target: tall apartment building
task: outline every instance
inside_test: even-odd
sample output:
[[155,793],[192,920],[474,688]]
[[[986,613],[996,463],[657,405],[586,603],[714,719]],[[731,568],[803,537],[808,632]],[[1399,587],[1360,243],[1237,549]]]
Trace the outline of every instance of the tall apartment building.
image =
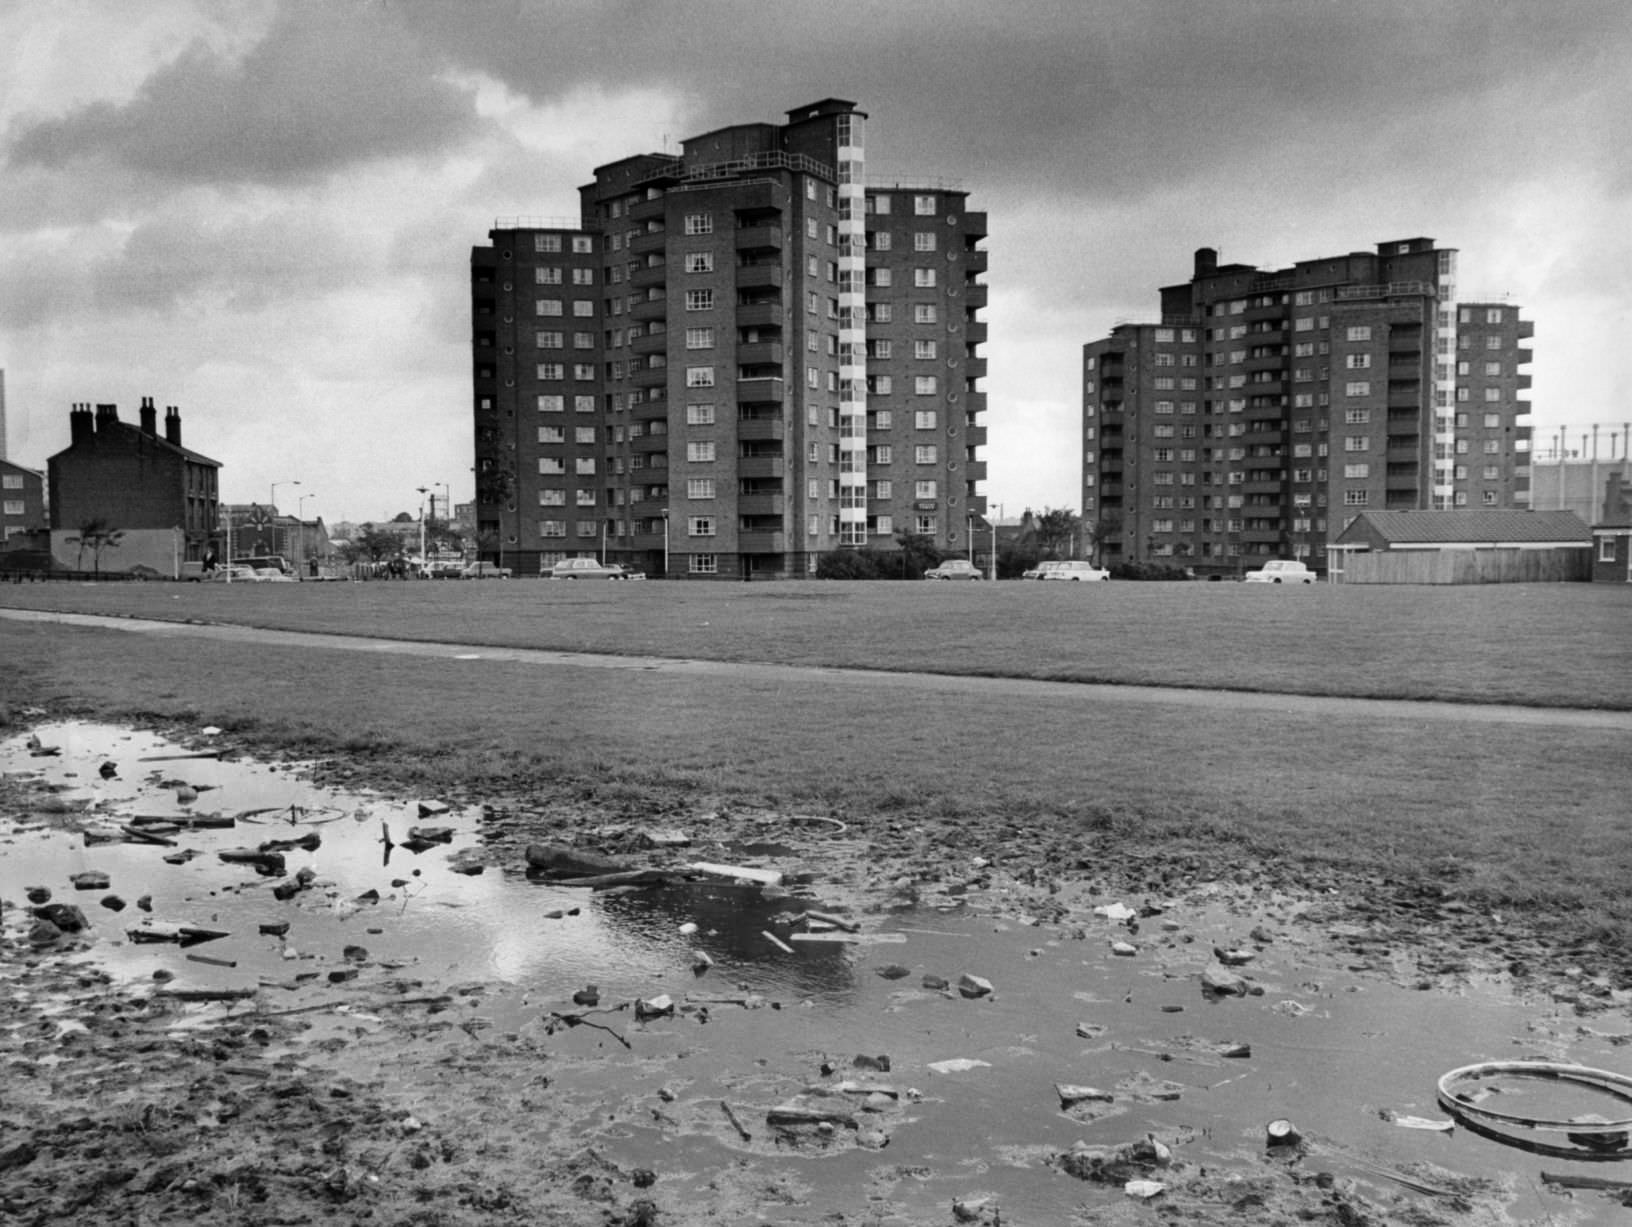
[[1328,544],[1360,510],[1528,506],[1530,429],[1526,340],[1534,328],[1510,305],[1457,301],[1455,251],[1417,237],[1378,244],[1377,251],[1304,261],[1282,271],[1219,262],[1213,249],[1197,250],[1190,282],[1161,288],[1161,322],[1121,325],[1083,350],[1083,509],[1085,518],[1101,522],[1107,562],[1166,560],[1206,573],[1232,573],[1271,557],[1297,557],[1323,568]]
[[581,191],[577,223],[504,219],[471,254],[477,533],[483,555],[527,574],[567,556],[595,554],[677,578],[793,577],[813,573],[820,554],[840,548],[896,548],[897,533],[923,534],[948,553],[967,550],[970,518],[983,513],[984,376],[985,214],[968,210],[965,192],[942,184],[866,186],[865,115],[846,100],[828,99],[788,112],[786,124],[740,124],[687,139],[678,155],[642,154],[600,167]]

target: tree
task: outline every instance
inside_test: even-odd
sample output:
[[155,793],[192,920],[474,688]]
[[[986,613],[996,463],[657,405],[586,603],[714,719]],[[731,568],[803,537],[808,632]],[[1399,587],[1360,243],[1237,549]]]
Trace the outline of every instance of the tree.
[[936,566],[942,561],[943,555],[930,536],[901,532],[895,536],[901,551],[903,578],[921,578],[923,572]]
[[373,524],[364,524],[352,539],[346,551],[350,561],[362,561],[376,562],[394,555],[402,550],[400,534]]
[[1053,559],[1062,557],[1072,552],[1072,543],[1082,528],[1082,520],[1072,509],[1053,509],[1045,507],[1045,511],[1031,522],[1035,532],[1040,557]]
[[112,528],[109,520],[104,517],[95,517],[82,522],[79,526],[77,535],[64,538],[67,544],[78,546],[76,569],[83,570],[83,557],[87,548],[93,553],[93,566],[96,577],[100,577],[100,558],[104,549],[117,548],[125,534],[123,530]]
[[1090,560],[1102,566],[1101,557],[1106,540],[1120,532],[1122,524],[1120,516],[1114,513],[1101,515],[1098,520],[1084,521],[1083,528],[1087,550]]

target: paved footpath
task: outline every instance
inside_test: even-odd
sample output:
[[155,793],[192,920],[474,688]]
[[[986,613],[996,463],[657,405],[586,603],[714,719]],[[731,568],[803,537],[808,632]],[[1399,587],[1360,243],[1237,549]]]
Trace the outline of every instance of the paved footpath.
[[0,608],[0,617],[27,622],[46,622],[176,638],[395,654],[453,661],[498,661],[545,666],[661,672],[669,675],[813,682],[976,695],[1074,697],[1094,702],[1157,704],[1328,717],[1408,718],[1460,722],[1609,730],[1632,733],[1632,712],[1595,709],[1305,695],[1236,690],[1042,681],[1027,679],[557,651],[276,630],[227,624],[209,624]]

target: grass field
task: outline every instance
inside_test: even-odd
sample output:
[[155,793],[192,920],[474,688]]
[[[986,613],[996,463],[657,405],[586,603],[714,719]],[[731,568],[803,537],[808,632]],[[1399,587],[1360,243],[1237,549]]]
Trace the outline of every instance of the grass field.
[[571,650],[1134,684],[1632,709],[1632,586],[1575,584],[1432,588],[1110,583],[1105,585],[824,583],[734,584],[525,582],[256,585],[0,585],[0,605],[242,623],[275,628]]
[[[1632,758],[1624,732],[1348,713],[1317,718],[1270,709],[1200,708],[1153,699],[1100,702],[1070,686],[1022,699],[990,686],[919,688],[894,677],[780,680],[418,658],[331,649],[230,645],[0,620],[1,708],[39,704],[55,712],[227,728],[250,744],[362,763],[377,786],[482,798],[575,797],[645,815],[726,801],[824,809],[875,827],[933,823],[977,853],[995,829],[1034,824],[1042,860],[1067,864],[1115,855],[1202,862],[1223,876],[1267,865],[1337,873],[1378,893],[1443,888],[1566,941],[1595,941],[1623,954],[1632,946],[1632,844],[1623,837]],[[1277,651],[1301,650],[1303,689],[1492,698],[1474,679],[1517,674],[1500,698],[1624,705],[1627,682],[1626,594],[1581,588],[1504,592],[1414,594],[1173,585],[1059,590],[1045,585],[717,587],[424,583],[237,590],[149,585],[23,592],[105,610],[446,640],[713,657],[981,670],[1145,682],[1177,675],[1188,685],[1264,684]],[[1342,667],[1316,668],[1316,642],[1343,640]],[[1389,627],[1350,631],[1358,608]]]

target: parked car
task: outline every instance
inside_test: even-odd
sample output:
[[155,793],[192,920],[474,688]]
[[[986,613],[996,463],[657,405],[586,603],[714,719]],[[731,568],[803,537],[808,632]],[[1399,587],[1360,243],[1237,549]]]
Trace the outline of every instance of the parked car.
[[462,563],[451,561],[436,561],[428,565],[422,572],[423,577],[433,579],[457,579],[461,577],[465,568]]
[[1056,569],[1063,564],[1058,561],[1044,561],[1039,563],[1034,567],[1023,572],[1021,579],[1030,580],[1037,580],[1042,578],[1050,571]]
[[263,568],[253,568],[255,578],[261,582],[286,582],[291,583],[298,582],[295,578],[274,567],[265,567]]
[[246,566],[230,565],[217,567],[214,571],[205,574],[204,578],[205,582],[240,582],[247,583],[260,582],[261,578],[253,568]]
[[924,572],[923,578],[927,580],[980,580],[984,578],[980,571],[967,559],[950,559],[942,562],[937,566]]
[[1094,566],[1090,561],[1073,560],[1044,565],[1050,568],[1036,578],[1046,581],[1092,582],[1105,581],[1109,579],[1109,571]]
[[460,574],[460,578],[469,580],[480,579],[508,579],[512,577],[512,569],[484,561],[478,561],[464,567]]
[[637,570],[627,570],[618,564],[604,564],[593,558],[568,558],[542,569],[541,573],[544,578],[565,579],[598,579],[621,580],[644,579],[644,574]]
[[1244,577],[1244,582],[1255,583],[1273,583],[1314,584],[1315,576],[1301,560],[1273,560],[1266,563],[1261,569],[1249,572]]

